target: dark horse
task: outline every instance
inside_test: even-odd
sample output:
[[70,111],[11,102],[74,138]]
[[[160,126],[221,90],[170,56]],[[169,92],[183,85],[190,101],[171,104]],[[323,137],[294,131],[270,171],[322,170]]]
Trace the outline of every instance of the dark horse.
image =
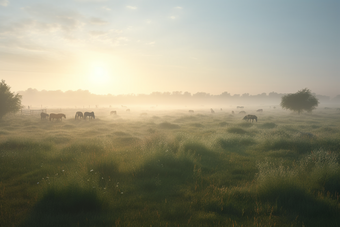
[[247,115],[242,119],[245,120],[252,122],[255,120],[257,123],[257,116],[253,115]]
[[40,117],[41,115],[41,119],[47,119],[49,116],[49,114],[42,112],[41,111]]
[[78,119],[83,118],[83,113],[79,111],[77,112],[76,112],[75,116],[75,120]]
[[93,118],[94,120],[95,118],[94,112],[85,112],[84,114],[84,118],[85,120],[88,116],[90,120],[91,119]]
[[65,114],[60,113],[58,114],[51,113],[50,116],[49,120],[51,121],[51,119],[58,119],[56,120],[60,119],[62,121],[63,116],[65,118],[66,118]]

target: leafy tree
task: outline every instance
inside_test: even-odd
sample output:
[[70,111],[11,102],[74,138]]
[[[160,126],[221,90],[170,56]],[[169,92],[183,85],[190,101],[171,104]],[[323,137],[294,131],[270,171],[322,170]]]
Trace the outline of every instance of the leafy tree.
[[318,99],[314,96],[312,94],[310,90],[306,88],[302,90],[301,90],[296,93],[283,96],[281,100],[281,104],[280,104],[283,109],[287,109],[298,112],[299,114],[303,111],[306,110],[304,111],[310,112],[317,107],[319,103]]
[[10,91],[10,87],[6,84],[4,80],[1,80],[0,87],[0,119],[1,121],[2,117],[8,113],[13,113],[18,112],[21,106],[21,95],[12,93]]

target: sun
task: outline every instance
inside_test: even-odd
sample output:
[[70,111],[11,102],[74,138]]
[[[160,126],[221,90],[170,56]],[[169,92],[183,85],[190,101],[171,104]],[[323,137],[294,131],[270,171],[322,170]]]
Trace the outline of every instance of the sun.
[[85,51],[81,53],[81,56],[79,57],[77,66],[74,68],[77,70],[76,73],[74,83],[78,88],[89,91],[96,94],[110,94],[119,92],[125,88],[126,80],[125,65],[121,63],[121,59],[114,56],[103,54],[99,54]]

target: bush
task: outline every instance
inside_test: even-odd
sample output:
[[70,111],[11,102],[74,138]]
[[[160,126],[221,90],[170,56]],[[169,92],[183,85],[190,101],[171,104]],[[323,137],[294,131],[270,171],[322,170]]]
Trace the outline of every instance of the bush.
[[20,110],[21,106],[21,95],[10,92],[10,87],[6,84],[4,80],[3,79],[0,83],[0,121],[4,115],[5,116],[8,113],[14,113]]

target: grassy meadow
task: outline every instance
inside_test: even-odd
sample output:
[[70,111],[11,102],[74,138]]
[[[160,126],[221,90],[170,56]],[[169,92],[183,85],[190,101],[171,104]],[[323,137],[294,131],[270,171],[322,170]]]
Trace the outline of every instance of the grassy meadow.
[[[162,110],[132,107],[130,112],[120,109],[117,116],[110,115],[110,109],[95,109],[96,120],[74,120],[76,110],[69,109],[61,110],[68,117],[60,121],[41,120],[39,115],[9,115],[0,122],[0,226],[20,226],[24,227],[53,226],[251,226],[340,226],[340,111],[335,108],[319,108],[311,113],[298,114],[267,107],[247,107],[241,110],[258,115],[258,122],[251,123],[243,120],[244,114],[239,114],[240,109],[230,108],[216,109],[214,114],[210,113],[210,108],[194,109],[195,113],[189,113],[187,109]],[[264,113],[256,113],[257,108],[262,108]]]

